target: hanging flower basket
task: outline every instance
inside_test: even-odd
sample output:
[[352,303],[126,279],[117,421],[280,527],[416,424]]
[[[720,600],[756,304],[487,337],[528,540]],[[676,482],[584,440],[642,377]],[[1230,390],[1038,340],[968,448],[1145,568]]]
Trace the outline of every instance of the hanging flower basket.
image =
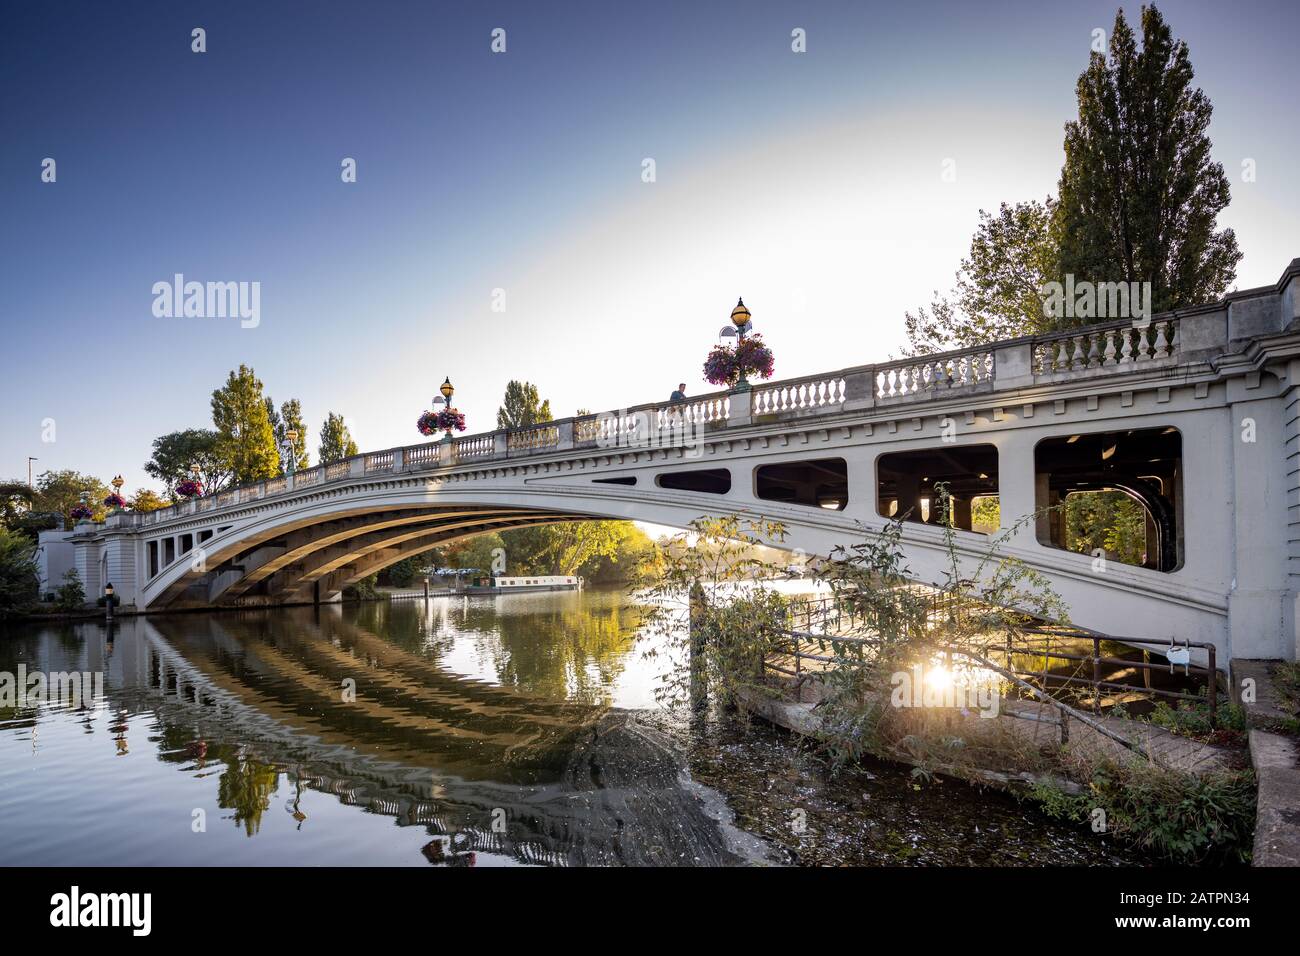
[[465,415],[454,408],[445,408],[436,412],[426,411],[417,419],[417,428],[422,435],[430,436],[439,431],[466,431]]
[[124,498],[115,493],[110,493],[104,500],[104,505],[109,508],[115,510],[123,510],[126,506],[126,502]]
[[200,497],[203,493],[203,489],[200,482],[188,479],[180,482],[176,488],[176,494],[181,497],[188,499]]
[[733,346],[728,344],[716,345],[706,359],[703,369],[706,380],[713,384],[731,387],[751,375],[765,379],[770,378],[774,369],[774,355],[761,339],[761,335],[756,333],[745,338]]
[[70,509],[70,516],[76,521],[89,520],[93,515],[91,508],[84,504],[80,504]]

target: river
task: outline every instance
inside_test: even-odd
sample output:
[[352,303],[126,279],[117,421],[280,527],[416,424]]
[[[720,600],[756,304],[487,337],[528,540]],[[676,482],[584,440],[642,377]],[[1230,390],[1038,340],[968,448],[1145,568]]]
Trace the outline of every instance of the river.
[[84,698],[0,701],[0,863],[8,865],[334,865],[981,864],[1142,864],[1142,858],[1086,831],[1052,822],[1005,796],[939,780],[915,780],[906,768],[871,763],[831,777],[813,752],[782,731],[719,714],[691,723],[657,707],[654,691],[664,657],[646,658],[637,606],[619,591],[587,591],[124,618],[113,624],[9,624],[0,629],[0,676],[21,674],[103,673]]

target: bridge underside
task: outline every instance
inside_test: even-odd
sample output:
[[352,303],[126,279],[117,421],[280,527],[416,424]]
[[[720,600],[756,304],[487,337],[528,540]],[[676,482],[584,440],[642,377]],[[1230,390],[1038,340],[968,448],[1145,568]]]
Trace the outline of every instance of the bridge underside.
[[591,515],[520,508],[451,506],[443,507],[392,508],[309,520],[246,536],[226,548],[196,549],[185,572],[176,578],[150,604],[151,609],[300,603],[335,600],[343,590],[397,562],[480,533],[590,519]]

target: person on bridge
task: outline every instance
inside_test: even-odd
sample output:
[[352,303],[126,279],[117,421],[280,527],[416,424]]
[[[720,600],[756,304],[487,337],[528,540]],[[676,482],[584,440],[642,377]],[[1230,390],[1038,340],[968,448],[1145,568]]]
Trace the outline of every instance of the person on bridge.
[[685,393],[686,383],[679,383],[677,390],[673,391],[670,397],[670,402],[682,402],[686,401],[686,397]]

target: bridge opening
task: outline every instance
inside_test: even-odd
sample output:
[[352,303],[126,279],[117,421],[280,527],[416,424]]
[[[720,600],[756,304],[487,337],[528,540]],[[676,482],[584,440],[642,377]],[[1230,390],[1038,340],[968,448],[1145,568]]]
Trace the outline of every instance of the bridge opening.
[[731,487],[731,472],[727,469],[700,469],[689,471],[668,473],[657,476],[656,482],[661,487],[671,489],[716,494],[727,494]]
[[1035,447],[1037,534],[1040,544],[1170,573],[1182,565],[1183,545],[1181,435],[1176,428],[1166,427],[1071,435],[1045,439]]
[[[998,489],[998,455],[996,447],[989,443],[956,447],[942,447],[882,455],[877,460],[877,512],[884,517],[900,517],[906,521],[928,524],[948,523],[956,529],[987,534],[999,528]],[[936,486],[946,483],[950,497],[950,514],[942,517],[937,513]]]
[[834,510],[844,510],[849,500],[847,466],[844,458],[828,458],[757,466],[755,470],[755,495],[760,499],[791,503]]
[[602,483],[632,486],[637,485],[637,480],[635,476],[622,476],[610,478],[593,479],[593,483]]

